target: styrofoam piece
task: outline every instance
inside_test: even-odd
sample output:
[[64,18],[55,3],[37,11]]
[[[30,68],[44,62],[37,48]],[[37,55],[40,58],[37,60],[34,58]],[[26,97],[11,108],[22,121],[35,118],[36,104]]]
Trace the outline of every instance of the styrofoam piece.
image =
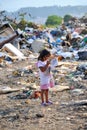
[[10,52],[15,55],[19,57],[17,58],[24,59],[25,58],[24,54],[21,52],[15,47],[10,43],[8,43],[4,45],[3,48],[6,48],[8,52]]

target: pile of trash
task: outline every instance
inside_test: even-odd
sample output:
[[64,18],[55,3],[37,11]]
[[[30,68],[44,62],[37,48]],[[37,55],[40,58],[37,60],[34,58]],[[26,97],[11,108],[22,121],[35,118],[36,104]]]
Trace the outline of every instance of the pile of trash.
[[[28,57],[21,52],[25,49],[31,52],[32,53],[37,53],[41,50],[46,47],[46,48],[50,49],[52,53],[54,53],[59,56],[61,56],[65,59],[68,58],[78,60],[86,60],[87,46],[87,34],[85,34],[84,36],[83,31],[86,27],[85,23],[83,26],[83,24],[76,26],[72,27],[71,24],[66,26],[67,25],[62,24],[62,25],[55,29],[45,29],[41,30],[30,28],[30,31],[28,27],[23,31],[19,29],[19,28],[15,31],[9,23],[4,23],[0,28],[0,49],[1,47],[0,54],[0,59],[2,59],[8,55],[9,59],[11,58],[16,59],[14,58],[23,59],[25,58]],[[11,57],[14,56],[15,56],[15,58]],[[57,35],[54,35],[55,34]]]
[[[47,48],[51,53],[56,55],[58,58],[57,57],[58,62],[61,61],[71,60],[70,61],[70,62],[75,61],[83,61],[87,60],[87,38],[87,34],[83,34],[83,30],[86,28],[86,24],[81,24],[81,23],[76,25],[69,23],[67,25],[63,24],[57,28],[53,29],[44,29],[40,30],[26,27],[24,31],[20,30],[19,28],[16,30],[14,30],[12,26],[8,23],[4,23],[0,28],[0,67],[8,66],[18,61],[18,62],[24,60],[30,60],[30,62],[35,64],[35,60],[36,61],[40,51],[45,48]],[[19,69],[12,72],[12,74],[15,78],[16,77],[26,76],[30,74],[34,76],[38,74],[33,74],[32,67],[31,68],[25,69]],[[86,68],[84,72],[85,80],[86,78],[86,70],[87,72]]]
[[[72,24],[64,25],[64,24],[54,29],[48,29],[39,30],[27,28],[23,31],[19,29],[15,31],[10,24],[6,23],[0,27],[0,74],[1,72],[0,83],[1,107],[0,111],[1,129],[7,128],[10,129],[25,129],[35,129],[42,128],[42,126],[47,129],[52,129],[56,126],[60,127],[61,124],[61,128],[69,126],[69,129],[81,129],[77,128],[81,123],[81,128],[85,130],[84,122],[86,125],[86,118],[87,116],[86,111],[87,99],[86,101],[87,89],[87,66],[86,62],[87,58],[87,34],[83,34],[83,31],[86,27],[86,25],[82,26],[82,25],[76,26],[78,25],[78,21],[77,24],[72,26]],[[39,100],[41,97],[41,93],[39,84],[40,82],[38,71],[36,64],[39,53],[43,48],[47,48],[51,53],[56,55],[57,66],[55,67],[54,61],[52,62],[53,66],[52,72],[55,80],[55,87],[49,89],[49,97],[52,97],[53,104],[45,108],[47,109],[41,107],[41,100]],[[40,120],[41,117],[44,120]],[[39,111],[37,110],[39,106]],[[37,125],[40,124],[41,126]],[[29,127],[34,126],[31,128]],[[25,126],[24,124],[25,121]]]

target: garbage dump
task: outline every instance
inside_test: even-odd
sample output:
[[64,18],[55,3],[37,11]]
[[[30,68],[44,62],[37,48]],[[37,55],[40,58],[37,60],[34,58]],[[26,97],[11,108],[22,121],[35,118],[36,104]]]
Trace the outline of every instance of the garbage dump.
[[[0,28],[0,75],[1,73],[0,80],[0,120],[1,122],[0,129],[4,130],[21,129],[19,130],[32,129],[44,129],[51,130],[55,129],[55,126],[63,130],[63,129],[74,130],[74,129],[79,130],[87,129],[87,99],[86,101],[87,95],[87,66],[86,62],[87,58],[87,34],[83,34],[83,29],[85,31],[86,25],[83,27],[78,25],[78,23],[72,22],[64,25],[64,24],[55,29],[56,28],[50,29],[42,29],[41,31],[34,29],[31,31],[27,30],[21,31],[20,29],[14,30],[9,23],[3,24]],[[57,63],[56,67],[52,68],[52,72],[55,82],[55,86],[49,89],[49,99],[52,99],[53,104],[45,106],[45,107],[41,105],[41,98],[40,81],[39,72],[37,66],[38,57],[42,49],[48,49],[53,57],[55,54]],[[52,63],[55,67],[55,62]]]

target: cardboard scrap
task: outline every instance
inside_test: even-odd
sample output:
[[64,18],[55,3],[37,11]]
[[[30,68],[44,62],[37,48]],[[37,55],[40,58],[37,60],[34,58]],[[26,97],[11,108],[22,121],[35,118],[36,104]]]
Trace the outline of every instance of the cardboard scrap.
[[6,86],[2,87],[0,87],[0,94],[4,94],[12,92],[20,91],[20,87],[19,89],[17,88],[13,88]]
[[60,92],[65,90],[69,90],[70,89],[69,86],[67,86],[55,85],[55,87],[51,88],[50,87],[50,91],[55,91],[58,92],[56,91]]

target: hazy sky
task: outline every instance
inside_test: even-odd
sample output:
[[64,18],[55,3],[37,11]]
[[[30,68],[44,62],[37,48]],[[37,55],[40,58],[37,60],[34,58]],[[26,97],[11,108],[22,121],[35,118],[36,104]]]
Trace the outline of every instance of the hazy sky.
[[51,6],[55,5],[60,6],[73,5],[73,6],[76,5],[87,5],[87,0],[0,0],[0,10],[15,11],[23,7],[40,7],[47,6]]

